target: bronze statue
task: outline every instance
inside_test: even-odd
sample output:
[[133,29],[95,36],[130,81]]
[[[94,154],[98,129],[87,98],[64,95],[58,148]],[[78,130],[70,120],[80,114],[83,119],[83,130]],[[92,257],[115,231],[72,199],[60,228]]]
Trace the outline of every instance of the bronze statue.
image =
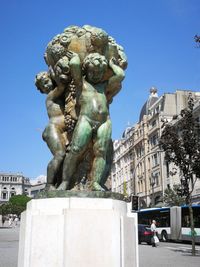
[[102,191],[106,190],[105,183],[110,170],[112,159],[111,121],[109,114],[109,105],[121,88],[121,83],[124,78],[124,70],[127,66],[127,59],[122,47],[118,45],[112,37],[108,36],[106,32],[101,29],[87,25],[82,27],[74,26],[67,27],[62,34],[58,35],[48,44],[45,55],[45,60],[49,68],[47,72],[39,73],[36,77],[36,85],[42,93],[47,93],[46,105],[49,117],[49,123],[44,132],[43,137],[52,153],[54,157],[48,165],[47,172],[47,190],[87,190]]
[[64,93],[64,85],[62,88],[61,86],[53,87],[53,84],[48,74],[49,73],[41,72],[36,77],[36,85],[42,93],[47,93],[46,106],[49,118],[49,123],[46,127],[44,131],[42,136],[44,140],[47,144],[54,157],[49,163],[47,169],[47,179],[48,189],[51,190],[55,189],[55,179],[62,165],[65,155],[66,151],[65,146],[67,139],[66,132],[66,128],[64,118],[64,96],[62,97]]

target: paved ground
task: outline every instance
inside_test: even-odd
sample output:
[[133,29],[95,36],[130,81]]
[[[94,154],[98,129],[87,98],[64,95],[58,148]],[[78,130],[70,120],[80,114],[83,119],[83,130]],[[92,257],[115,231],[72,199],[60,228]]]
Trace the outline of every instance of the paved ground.
[[19,227],[15,228],[0,228],[0,267],[17,267],[18,248],[19,232]]
[[[159,245],[156,249],[148,245],[144,244],[139,245],[139,257],[140,263],[139,267],[200,267],[200,246],[196,246],[197,251],[199,256],[193,257],[188,253],[192,245],[183,244],[169,243],[159,243]],[[0,267],[17,267],[18,246],[19,232],[19,227],[15,228],[0,228]]]
[[200,267],[200,246],[196,246],[197,251],[198,255],[194,257],[189,253],[191,249],[191,245],[179,243],[164,243],[160,242],[158,247],[154,248],[151,246],[144,244],[139,245],[139,267]]

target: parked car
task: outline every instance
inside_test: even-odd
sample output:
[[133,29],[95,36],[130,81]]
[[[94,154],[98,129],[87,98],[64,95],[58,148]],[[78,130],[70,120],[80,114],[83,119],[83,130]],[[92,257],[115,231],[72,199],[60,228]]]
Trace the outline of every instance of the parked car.
[[150,245],[151,245],[151,240],[153,235],[152,233],[149,225],[139,224],[138,225],[138,240],[139,244],[143,242],[145,242]]

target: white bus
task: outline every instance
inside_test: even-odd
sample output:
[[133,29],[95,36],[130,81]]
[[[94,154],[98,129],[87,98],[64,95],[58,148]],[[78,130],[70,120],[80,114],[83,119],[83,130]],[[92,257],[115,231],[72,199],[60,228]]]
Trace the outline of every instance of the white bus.
[[[189,214],[189,210],[188,206],[184,206],[180,207],[175,206],[170,208],[166,207],[160,208],[156,208],[142,209],[138,211],[138,224],[143,224],[150,225],[152,220],[156,220],[157,224],[157,230],[159,238],[164,241],[170,240],[179,241],[190,241],[191,239],[190,219]],[[193,205],[194,224],[195,230],[196,242],[200,243],[200,205]]]

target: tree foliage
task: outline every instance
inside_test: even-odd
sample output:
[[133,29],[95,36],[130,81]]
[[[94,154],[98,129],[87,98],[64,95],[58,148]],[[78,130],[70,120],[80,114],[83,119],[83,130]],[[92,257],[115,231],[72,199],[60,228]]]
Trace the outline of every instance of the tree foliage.
[[200,143],[199,138],[200,134],[199,127],[199,123],[195,120],[193,111],[194,103],[193,98],[189,94],[188,103],[188,107],[181,111],[180,115],[177,121],[173,121],[164,125],[164,129],[161,136],[160,143],[161,146],[165,152],[165,156],[166,160],[170,163],[174,163],[180,170],[181,176],[180,181],[181,185],[182,195],[185,196],[186,202],[189,206],[190,220],[191,233],[192,243],[192,255],[195,255],[195,235],[193,214],[192,203],[192,194],[196,180],[196,179],[200,178]]
[[25,195],[14,195],[16,196],[12,196],[9,200],[9,201],[12,205],[21,206],[25,208],[26,208],[27,202],[31,200],[31,198]]
[[123,185],[123,193],[126,198],[128,196],[127,189],[127,184],[124,180]]
[[0,208],[0,214],[3,215],[12,214],[13,208],[12,210],[12,205],[8,202],[6,203],[1,205]]
[[12,214],[16,214],[18,217],[26,208],[26,206],[29,200],[30,202],[31,198],[25,195],[15,195],[10,198],[9,202],[6,203],[1,205],[0,208],[0,214],[3,215]]
[[172,162],[180,169],[182,175],[181,180],[181,185],[183,189],[184,194],[186,197],[186,202],[189,203],[189,199],[193,190],[196,179],[200,177],[200,153],[199,130],[199,126],[193,115],[193,108],[194,104],[191,96],[189,96],[188,103],[188,108],[181,111],[179,119],[166,124],[162,133],[160,141],[161,146],[165,152],[165,158],[169,163]]
[[181,185],[174,185],[173,188],[167,188],[164,193],[164,197],[163,199],[165,203],[165,205],[170,207],[175,206],[180,206],[185,204],[185,197],[180,195],[180,193],[182,189],[181,190]]
[[199,48],[200,45],[200,36],[199,35],[195,35],[194,38],[194,39],[197,44]]

